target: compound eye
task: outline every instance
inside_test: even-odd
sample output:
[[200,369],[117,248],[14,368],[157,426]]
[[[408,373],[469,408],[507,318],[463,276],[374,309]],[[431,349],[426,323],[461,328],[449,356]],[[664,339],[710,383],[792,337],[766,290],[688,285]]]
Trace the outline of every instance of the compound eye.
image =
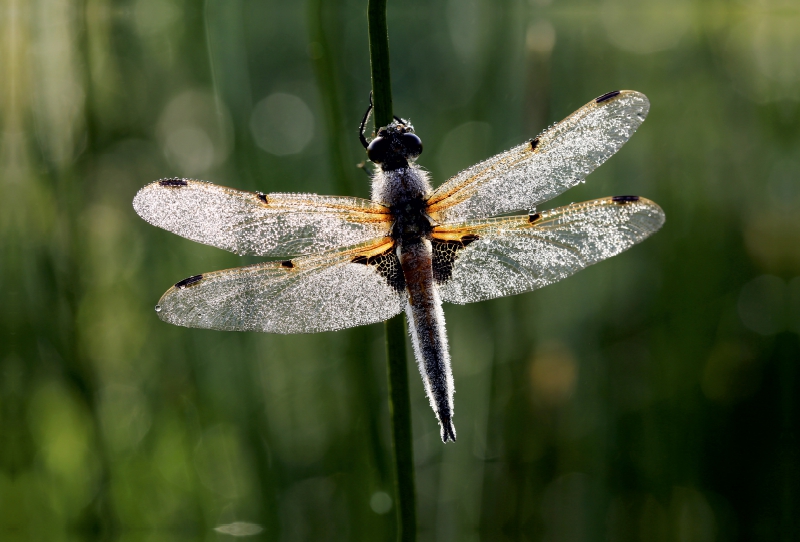
[[377,164],[383,163],[388,157],[391,152],[390,144],[388,140],[382,137],[377,137],[369,143],[367,150],[367,154],[370,161]]
[[420,155],[423,149],[422,144],[420,138],[416,135],[412,133],[406,133],[401,136],[403,145],[406,153],[408,157],[414,158]]

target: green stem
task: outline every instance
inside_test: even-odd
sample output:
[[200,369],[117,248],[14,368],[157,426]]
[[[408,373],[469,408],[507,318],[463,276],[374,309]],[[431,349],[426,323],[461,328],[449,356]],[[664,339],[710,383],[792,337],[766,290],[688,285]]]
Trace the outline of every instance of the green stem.
[[[398,535],[397,539],[401,541],[416,541],[416,511],[412,433],[406,357],[405,319],[400,315],[385,323],[391,420],[395,478],[395,498],[397,515]],[[389,57],[388,34],[386,20],[386,0],[368,0],[368,26],[375,127],[381,127],[390,123],[393,119]]]
[[416,541],[416,511],[413,448],[408,380],[406,361],[405,319],[402,314],[385,322],[390,402],[389,409],[391,421],[395,471],[396,509],[398,528],[398,541]]
[[368,25],[371,72],[373,96],[375,127],[387,126],[392,120],[392,102],[388,37],[386,18],[386,0],[368,0]]

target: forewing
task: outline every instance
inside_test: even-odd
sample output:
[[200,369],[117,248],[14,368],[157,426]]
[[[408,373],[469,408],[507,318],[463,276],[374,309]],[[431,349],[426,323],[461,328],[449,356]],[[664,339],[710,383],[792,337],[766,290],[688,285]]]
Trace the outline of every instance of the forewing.
[[135,195],[133,206],[137,213],[149,223],[195,241],[227,250],[241,255],[280,256],[322,252],[334,248],[353,245],[386,235],[390,226],[390,215],[387,208],[361,198],[279,193],[265,194],[236,190],[200,181],[177,179],[165,179],[146,186]]
[[629,196],[622,196],[574,204],[538,214],[469,222],[459,225],[439,227],[434,230],[434,243],[449,239],[466,238],[468,242],[445,258],[435,259],[434,266],[445,271],[440,273],[439,285],[441,298],[448,302],[462,304],[515,294],[539,288],[556,282],[590,265],[620,253],[658,230],[664,222],[664,214],[660,207],[647,199]]
[[631,136],[644,120],[649,110],[647,97],[638,92],[625,90],[605,95],[593,100],[559,123],[546,130],[536,138],[473,166],[450,179],[437,189],[429,200],[428,212],[435,219],[443,223],[488,217],[513,211],[530,210],[577,184],[618,150]]
[[[384,239],[352,249],[310,256],[279,262],[270,262],[203,274],[180,281],[162,296],[157,309],[162,320],[176,325],[208,329],[281,333],[308,333],[341,329],[385,320],[401,312],[405,305],[405,293],[386,275],[387,258],[395,257],[391,239]],[[398,262],[393,268],[400,270]]]

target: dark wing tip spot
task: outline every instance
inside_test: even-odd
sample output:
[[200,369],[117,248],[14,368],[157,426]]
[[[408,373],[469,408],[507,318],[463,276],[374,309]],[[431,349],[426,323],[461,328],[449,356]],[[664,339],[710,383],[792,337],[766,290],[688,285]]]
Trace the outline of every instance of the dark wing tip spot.
[[537,212],[538,213],[535,213],[529,214],[528,219],[529,223],[531,223],[535,222],[541,218],[541,214]]
[[294,265],[292,261],[290,260],[286,260],[280,262],[281,267],[285,268],[290,269],[294,268]]
[[612,91],[605,94],[596,98],[595,102],[599,104],[609,100],[617,96],[622,92],[618,90],[615,91]]
[[258,199],[264,203],[264,204],[268,204],[268,200],[267,195],[259,192],[257,195]]
[[636,202],[640,200],[640,196],[628,195],[624,195],[620,196],[613,196],[612,199],[613,202],[623,204],[632,202]]
[[172,178],[170,179],[163,179],[158,181],[160,186],[167,187],[181,187],[189,185],[186,180],[178,178]]
[[182,289],[192,286],[198,283],[203,279],[203,274],[189,277],[180,281],[175,284],[175,288]]
[[535,137],[537,138],[532,139],[530,143],[531,143],[531,151],[535,151],[537,148],[540,142],[540,141],[539,137]]

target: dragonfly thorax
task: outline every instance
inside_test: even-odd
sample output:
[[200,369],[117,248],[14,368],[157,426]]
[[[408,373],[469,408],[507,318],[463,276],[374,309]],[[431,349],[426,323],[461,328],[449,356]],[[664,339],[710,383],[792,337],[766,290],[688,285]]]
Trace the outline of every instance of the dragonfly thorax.
[[401,208],[404,202],[420,199],[425,200],[429,197],[432,191],[427,172],[421,169],[415,164],[411,164],[407,167],[385,171],[380,168],[374,172],[372,181],[371,200],[387,206]]
[[395,205],[390,206],[394,220],[391,231],[391,236],[403,244],[408,244],[417,241],[422,238],[429,238],[433,227],[432,221],[426,212],[427,204],[425,200],[421,198],[408,199],[399,202]]

